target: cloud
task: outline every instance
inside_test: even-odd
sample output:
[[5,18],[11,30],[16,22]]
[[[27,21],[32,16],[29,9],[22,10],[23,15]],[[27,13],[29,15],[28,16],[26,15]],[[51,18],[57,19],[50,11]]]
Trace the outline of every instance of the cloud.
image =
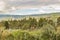
[[32,5],[37,4],[35,5],[39,4],[37,5],[45,4],[43,5],[48,4],[52,4],[59,3],[60,1],[60,0],[52,0],[54,1],[50,0],[2,0],[5,1],[7,4],[12,5],[17,5],[21,6],[18,4],[24,5],[28,4],[26,5]]
[[59,3],[60,5],[60,1],[58,0],[52,0],[54,1],[50,0],[14,0],[12,1],[11,0],[7,1],[8,4],[16,6],[19,6],[26,5],[24,6],[29,5],[27,6],[31,5],[29,6],[34,5],[32,6],[39,5],[48,5],[46,4],[50,5],[48,4],[54,4]]
[[0,1],[0,11],[3,11],[5,8],[5,2],[4,1]]
[[[56,12],[56,11],[60,11],[60,0],[0,0],[0,11],[10,12],[5,14],[14,14],[15,13],[15,14],[34,14],[34,13],[37,14],[37,13],[45,13],[45,12]],[[56,4],[59,4],[59,5],[56,5]],[[27,8],[29,8],[28,10]],[[37,10],[39,10],[37,11]],[[55,5],[54,4],[55,4]],[[32,8],[33,7],[33,8]],[[32,8],[32,9],[31,8]]]
[[17,8],[13,7],[10,9],[15,11],[11,11],[4,14],[13,15],[27,15],[36,14],[40,14],[49,13],[56,12],[60,12],[60,6],[56,4],[55,5],[51,4],[53,5],[42,6],[39,8],[30,8],[32,7],[28,8],[22,8],[17,10],[15,9]]
[[60,12],[60,6],[58,5],[50,5],[46,6],[43,6],[39,8],[27,8],[18,10],[11,12],[9,12],[13,15],[25,15],[36,14],[40,14],[49,13],[56,12]]

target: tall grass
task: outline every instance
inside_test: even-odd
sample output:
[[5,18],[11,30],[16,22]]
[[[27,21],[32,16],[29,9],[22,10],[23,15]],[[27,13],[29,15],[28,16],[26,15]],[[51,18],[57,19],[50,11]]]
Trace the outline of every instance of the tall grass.
[[[54,31],[56,29],[52,29],[54,30],[48,28],[49,27],[43,27],[43,28],[36,30],[29,31],[25,30],[18,30],[20,29],[16,30],[2,30],[4,31],[0,33],[0,40],[56,40],[56,32]],[[59,36],[58,35],[58,37],[59,37]],[[59,39],[58,38],[58,40],[59,40]]]

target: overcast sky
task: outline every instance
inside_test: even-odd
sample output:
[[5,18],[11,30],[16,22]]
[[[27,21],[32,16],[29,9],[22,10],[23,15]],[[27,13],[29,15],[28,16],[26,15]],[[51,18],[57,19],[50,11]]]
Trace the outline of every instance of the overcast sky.
[[60,0],[0,0],[0,15],[1,13],[6,14],[13,14],[11,15],[16,14],[24,15],[27,14],[39,14],[44,13],[48,12],[46,13],[53,12],[60,12]]

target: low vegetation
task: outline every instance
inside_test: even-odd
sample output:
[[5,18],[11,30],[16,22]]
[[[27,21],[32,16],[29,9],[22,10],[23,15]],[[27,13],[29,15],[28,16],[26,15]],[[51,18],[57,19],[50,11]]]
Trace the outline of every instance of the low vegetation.
[[1,21],[0,24],[0,40],[60,40],[60,17],[58,17],[52,16],[54,17],[50,16],[52,17],[40,17],[37,21],[37,19],[33,17],[34,18],[30,17],[28,19],[24,18],[25,19],[17,20],[15,18],[15,20]]

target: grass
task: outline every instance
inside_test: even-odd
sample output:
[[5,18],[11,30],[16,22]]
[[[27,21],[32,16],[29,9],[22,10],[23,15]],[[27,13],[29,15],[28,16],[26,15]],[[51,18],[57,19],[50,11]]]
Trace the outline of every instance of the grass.
[[[44,27],[40,29],[31,30],[30,32],[29,30],[21,30],[21,29],[9,29],[9,30],[3,30],[3,32],[1,32],[0,36],[1,38],[0,38],[1,40],[49,40],[49,38],[50,38],[51,40],[54,40],[52,38],[54,38],[52,37],[52,38],[50,38],[50,34],[49,35],[48,34],[47,35],[45,33],[47,32],[48,33],[48,31],[45,30],[48,29],[47,27]],[[48,37],[49,37],[49,38]]]
[[[51,26],[49,24],[48,25],[44,25],[45,26],[39,29],[35,29],[35,30],[22,30],[22,29],[6,29],[5,31],[4,27],[0,27],[0,40],[60,40],[60,26],[59,27],[57,27],[57,31],[56,32],[53,26]],[[47,18],[54,20],[55,23],[57,21],[57,19],[60,15],[56,15],[56,14],[54,14],[47,17],[47,16],[41,16]],[[37,20],[39,20],[39,16],[35,17]],[[50,17],[50,18],[49,17]],[[57,38],[57,39],[56,39]]]

